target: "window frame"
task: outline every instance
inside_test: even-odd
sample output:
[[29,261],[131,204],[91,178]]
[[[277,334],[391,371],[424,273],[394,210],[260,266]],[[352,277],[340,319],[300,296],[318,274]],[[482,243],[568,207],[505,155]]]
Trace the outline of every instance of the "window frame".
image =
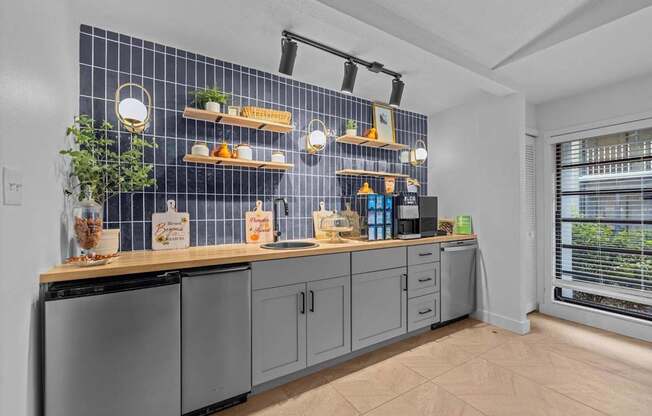
[[589,325],[636,338],[652,341],[652,321],[609,311],[563,301],[559,301],[554,298],[555,268],[555,241],[556,171],[556,144],[564,142],[578,140],[583,138],[624,132],[635,130],[652,128],[652,111],[643,113],[635,114],[573,126],[561,129],[544,131],[538,145],[537,153],[539,161],[537,165],[539,179],[537,181],[537,227],[539,254],[537,273],[539,310],[549,315]]

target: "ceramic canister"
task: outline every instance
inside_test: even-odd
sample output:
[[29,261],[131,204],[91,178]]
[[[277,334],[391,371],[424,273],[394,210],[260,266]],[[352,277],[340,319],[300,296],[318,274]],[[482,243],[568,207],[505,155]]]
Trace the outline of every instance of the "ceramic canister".
[[194,155],[209,156],[209,149],[207,145],[203,142],[197,142],[192,146],[191,153]]
[[252,160],[253,158],[253,153],[252,149],[249,145],[245,144],[241,144],[237,146],[237,158],[245,160]]
[[285,157],[284,153],[279,151],[274,151],[276,152],[273,152],[271,157],[271,161],[277,163],[285,163]]

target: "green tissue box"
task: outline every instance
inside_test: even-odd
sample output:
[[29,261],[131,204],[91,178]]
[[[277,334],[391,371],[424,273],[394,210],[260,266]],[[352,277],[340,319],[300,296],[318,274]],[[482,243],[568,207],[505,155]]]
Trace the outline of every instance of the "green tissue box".
[[456,217],[454,230],[454,234],[469,235],[473,233],[472,226],[472,220],[470,215],[461,215]]

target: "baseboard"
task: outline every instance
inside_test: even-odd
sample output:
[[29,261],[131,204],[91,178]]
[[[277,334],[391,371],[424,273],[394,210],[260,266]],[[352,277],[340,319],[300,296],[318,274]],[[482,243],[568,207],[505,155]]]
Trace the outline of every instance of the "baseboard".
[[502,328],[521,335],[527,334],[530,330],[530,322],[528,318],[522,321],[515,320],[501,315],[484,310],[476,310],[471,316],[474,318],[482,321]]

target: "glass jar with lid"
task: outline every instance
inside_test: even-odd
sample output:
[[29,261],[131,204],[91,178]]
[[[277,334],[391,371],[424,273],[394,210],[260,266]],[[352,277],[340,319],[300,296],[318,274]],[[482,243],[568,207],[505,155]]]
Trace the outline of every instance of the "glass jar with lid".
[[95,247],[99,244],[102,234],[103,220],[102,206],[93,200],[91,189],[90,187],[84,187],[82,200],[77,203],[73,211],[74,223],[74,228],[76,239],[84,255],[93,255]]
[[337,212],[334,213],[322,219],[320,225],[321,230],[330,233],[330,238],[329,243],[342,243],[346,241],[340,236],[340,233],[347,233],[352,231],[352,227],[350,223],[349,219]]

